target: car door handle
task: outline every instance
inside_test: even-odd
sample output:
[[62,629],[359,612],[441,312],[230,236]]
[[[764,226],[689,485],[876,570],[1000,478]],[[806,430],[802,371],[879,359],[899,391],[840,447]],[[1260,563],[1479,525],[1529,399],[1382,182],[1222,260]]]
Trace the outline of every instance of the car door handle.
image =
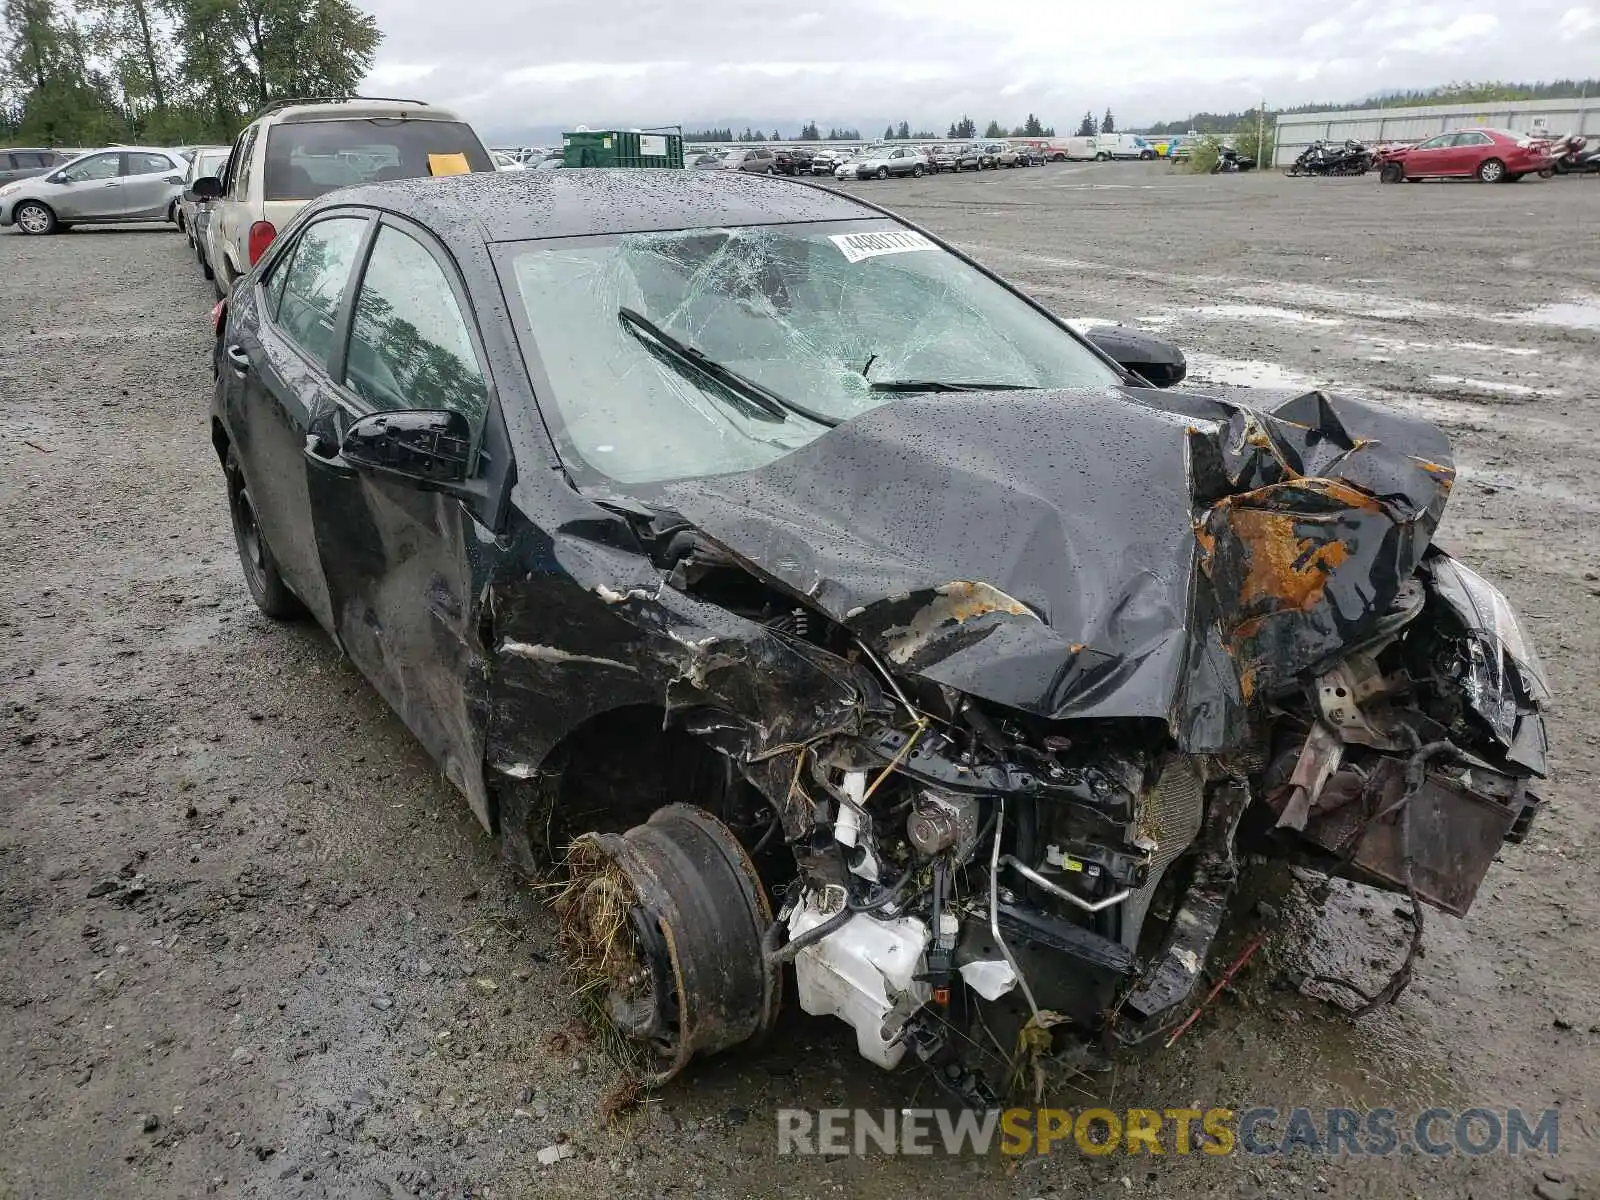
[[226,356],[236,371],[242,374],[250,369],[250,359],[244,348],[238,345],[228,345],[225,349]]
[[111,181],[102,184],[102,186],[108,188],[120,186],[120,181]]

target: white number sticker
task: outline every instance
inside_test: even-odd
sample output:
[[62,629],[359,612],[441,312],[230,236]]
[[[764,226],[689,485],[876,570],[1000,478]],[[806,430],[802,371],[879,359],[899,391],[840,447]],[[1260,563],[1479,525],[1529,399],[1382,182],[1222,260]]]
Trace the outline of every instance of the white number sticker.
[[876,256],[935,249],[935,244],[923,234],[911,231],[887,232],[830,235],[830,240],[838,246],[848,262],[854,263]]

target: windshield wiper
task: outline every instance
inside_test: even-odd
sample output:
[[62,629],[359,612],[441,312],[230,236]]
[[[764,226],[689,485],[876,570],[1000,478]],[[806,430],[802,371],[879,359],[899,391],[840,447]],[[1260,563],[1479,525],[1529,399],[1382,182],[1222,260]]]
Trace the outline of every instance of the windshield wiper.
[[1036,390],[1035,385],[997,382],[964,382],[933,380],[900,379],[870,382],[870,390],[877,392],[970,392],[1016,390]]
[[642,335],[678,364],[691,368],[711,379],[764,413],[780,421],[787,419],[787,414],[792,413],[828,427],[837,426],[840,422],[789,400],[762,384],[711,358],[698,349],[675,338],[638,312],[627,307],[620,307],[617,315],[636,336]]

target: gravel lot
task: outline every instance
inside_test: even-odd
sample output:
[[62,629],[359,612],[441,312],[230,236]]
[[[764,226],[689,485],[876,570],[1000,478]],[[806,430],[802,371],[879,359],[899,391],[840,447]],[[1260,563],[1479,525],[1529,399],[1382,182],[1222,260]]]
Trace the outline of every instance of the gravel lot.
[[[1559,1159],[1085,1158],[1071,1152],[1018,1162],[774,1157],[775,1106],[896,1106],[928,1091],[859,1061],[845,1026],[792,1015],[769,1050],[702,1064],[658,1098],[608,1124],[602,1117],[615,1072],[573,1023],[554,950],[554,923],[404,730],[314,627],[282,627],[257,615],[238,575],[217,463],[206,433],[210,288],[170,229],[79,230],[57,238],[0,237],[0,644],[0,1021],[0,1197],[781,1196],[1125,1196],[1158,1187],[1167,1196],[1600,1196],[1600,900],[1597,896],[1596,734],[1600,734],[1600,495],[1593,483],[1600,361],[1600,257],[1574,252],[1600,235],[1600,185],[1589,179],[1379,188],[1374,181],[1175,176],[1160,164],[1121,164],[850,185],[948,237],[1070,317],[1141,322],[1184,344],[1201,380],[1342,388],[1427,413],[1453,435],[1461,477],[1442,533],[1445,544],[1501,582],[1532,625],[1559,701],[1550,725],[1557,767],[1535,835],[1493,869],[1468,921],[1430,913],[1428,952],[1401,1003],[1354,1026],[1288,987],[1290,972],[1315,966],[1380,979],[1404,942],[1392,899],[1339,885],[1323,906],[1283,875],[1256,881],[1230,945],[1262,929],[1272,937],[1245,977],[1171,1052],[1134,1057],[1052,1099],[1062,1105],[1332,1105],[1560,1107]],[[565,1141],[576,1153],[544,1166],[536,1152]]]

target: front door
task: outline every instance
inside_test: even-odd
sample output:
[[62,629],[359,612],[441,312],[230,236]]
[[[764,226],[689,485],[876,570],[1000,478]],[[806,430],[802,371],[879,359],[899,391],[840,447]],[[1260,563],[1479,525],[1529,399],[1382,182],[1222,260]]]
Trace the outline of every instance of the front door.
[[122,204],[121,153],[114,151],[91,155],[77,161],[50,177],[50,182],[61,185],[59,192],[47,198],[61,221],[105,219],[120,214]]
[[145,218],[158,219],[165,218],[170,205],[182,186],[185,168],[159,152],[124,151],[124,174],[122,180],[122,214],[130,219]]
[[1455,138],[1455,134],[1442,134],[1424,141],[1415,147],[1406,158],[1406,169],[1408,174],[1418,176],[1448,175],[1454,172],[1452,157]]
[[370,223],[370,217],[332,216],[307,225],[291,248],[272,263],[257,296],[264,310],[255,326],[258,336],[230,327],[220,350],[219,379],[247,471],[245,482],[258,524],[287,584],[327,629],[335,628],[315,536],[307,479],[307,439],[316,415],[333,411],[335,403],[329,370],[342,303]]
[[339,393],[341,428],[366,415],[397,410],[454,410],[468,417],[480,467],[465,496],[433,490],[427,481],[352,468],[329,446],[307,458],[315,531],[338,637],[346,653],[399,714],[488,826],[490,816],[482,779],[488,667],[477,635],[485,574],[496,558],[495,531],[509,458],[464,287],[444,252],[422,231],[385,217],[374,240],[355,296]]

